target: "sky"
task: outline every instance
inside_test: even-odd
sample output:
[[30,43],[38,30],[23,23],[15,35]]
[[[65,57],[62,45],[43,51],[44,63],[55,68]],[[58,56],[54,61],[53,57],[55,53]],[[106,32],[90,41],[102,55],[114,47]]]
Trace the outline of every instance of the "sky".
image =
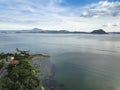
[[98,29],[103,29],[106,31],[112,31],[117,32],[115,31],[120,31],[120,0],[0,0],[0,30],[21,30],[25,29],[39,28],[45,30],[60,30],[79,31],[90,31]]

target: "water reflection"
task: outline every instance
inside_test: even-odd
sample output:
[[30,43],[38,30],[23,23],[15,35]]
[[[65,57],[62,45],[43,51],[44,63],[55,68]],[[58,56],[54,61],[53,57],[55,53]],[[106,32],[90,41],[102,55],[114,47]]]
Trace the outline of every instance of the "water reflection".
[[[57,64],[56,80],[57,78],[60,82],[64,82],[67,87],[69,87],[69,90],[117,90],[116,81],[120,80],[119,75],[120,75],[120,71],[118,70],[118,66],[120,62],[119,57],[113,57],[111,58],[110,55],[105,55],[86,53],[79,53],[74,52],[70,53],[64,53],[57,56],[57,61],[55,61],[56,66]],[[109,56],[110,58],[108,58]],[[66,56],[68,57],[65,57]]]
[[[46,63],[50,68],[46,67],[44,68],[49,72],[49,76],[54,76],[53,78],[58,82],[65,85],[69,90],[120,90],[120,35],[92,35],[86,34],[88,35],[76,34],[1,34],[0,37],[0,52],[14,52],[16,47],[22,50],[29,50],[33,53],[41,53],[46,54],[51,56],[50,60],[47,61],[52,64],[56,66],[54,67],[43,61],[43,65]],[[53,74],[48,71],[54,72],[54,74]]]

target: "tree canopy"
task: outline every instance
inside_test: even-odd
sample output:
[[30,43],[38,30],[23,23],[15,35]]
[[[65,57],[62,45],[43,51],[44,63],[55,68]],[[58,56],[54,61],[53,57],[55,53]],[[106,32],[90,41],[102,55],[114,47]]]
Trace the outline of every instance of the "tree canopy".
[[[40,81],[38,77],[38,66],[36,65],[32,65],[29,61],[31,57],[31,54],[30,56],[29,51],[21,51],[18,49],[17,48],[17,53],[12,54],[10,53],[4,54],[6,53],[1,53],[0,56],[0,71],[7,63],[6,71],[7,69],[7,74],[6,74],[2,77],[0,79],[1,89],[4,90],[35,90],[39,87],[40,87],[39,90],[42,90],[41,87]],[[11,57],[9,61],[8,57]],[[17,61],[17,63],[14,62]]]

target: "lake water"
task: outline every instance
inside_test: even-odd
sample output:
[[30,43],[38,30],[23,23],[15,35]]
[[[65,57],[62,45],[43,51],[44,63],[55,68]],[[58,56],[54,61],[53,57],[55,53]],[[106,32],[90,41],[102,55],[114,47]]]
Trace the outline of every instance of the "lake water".
[[32,53],[41,53],[50,55],[50,62],[55,65],[55,74],[54,78],[59,82],[65,85],[68,89],[69,90],[120,90],[120,35],[93,35],[85,34],[87,35],[81,34],[0,34],[0,52],[15,52],[15,48],[18,48],[24,50],[31,50]]

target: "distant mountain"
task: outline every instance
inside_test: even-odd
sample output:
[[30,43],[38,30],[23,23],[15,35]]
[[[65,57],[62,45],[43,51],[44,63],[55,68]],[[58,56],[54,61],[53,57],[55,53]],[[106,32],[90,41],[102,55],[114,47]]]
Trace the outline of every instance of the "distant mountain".
[[62,34],[66,33],[64,34],[72,34],[70,33],[75,34],[120,34],[120,32],[106,32],[102,29],[94,30],[92,32],[88,32],[76,31],[60,30],[45,30],[37,28],[34,28],[30,30],[0,30],[0,33],[49,33],[60,34],[64,33]]
[[43,30],[38,28],[34,28],[31,30],[23,30],[15,32],[17,33],[69,33],[69,31],[65,30]]
[[33,28],[32,30],[24,30],[16,31],[16,33],[38,33],[45,32],[41,29],[37,28]]
[[0,33],[14,33],[18,30],[0,30]]
[[45,33],[71,33],[69,31],[65,30],[46,30]]
[[40,32],[44,30],[38,28],[34,28],[30,31],[33,32]]
[[102,29],[97,29],[99,30],[94,30],[90,33],[93,34],[109,34]]
[[120,34],[120,32],[107,32],[110,34]]

